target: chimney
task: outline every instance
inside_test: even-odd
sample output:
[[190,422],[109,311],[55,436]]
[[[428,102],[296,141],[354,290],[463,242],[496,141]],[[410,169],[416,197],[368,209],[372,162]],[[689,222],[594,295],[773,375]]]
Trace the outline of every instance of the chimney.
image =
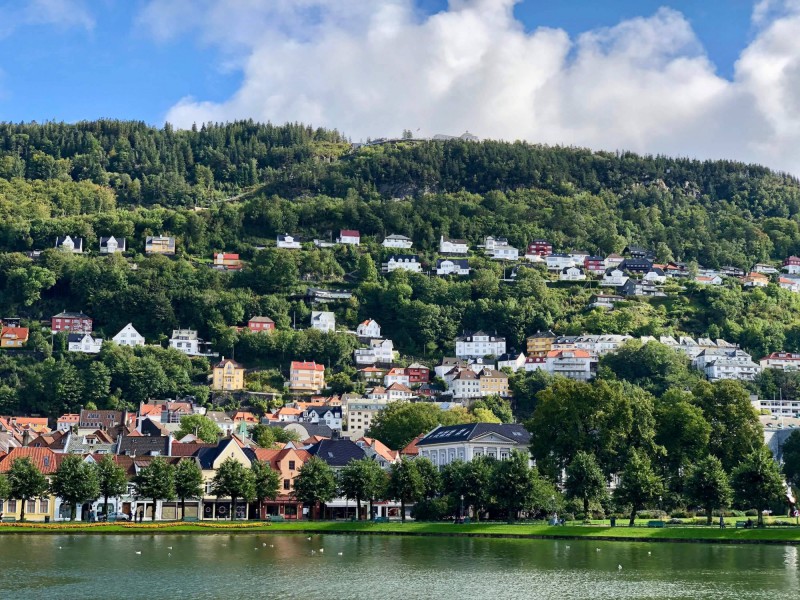
[[26,428],[23,432],[22,439],[22,447],[28,447],[32,441],[32,437],[31,433],[30,428]]

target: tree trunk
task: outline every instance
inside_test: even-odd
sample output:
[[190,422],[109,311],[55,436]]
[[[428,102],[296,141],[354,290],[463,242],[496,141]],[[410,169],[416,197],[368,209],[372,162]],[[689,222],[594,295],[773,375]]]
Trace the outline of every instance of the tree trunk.
[[713,511],[711,507],[709,506],[710,507],[706,507],[707,519],[707,525],[712,525],[712,513]]
[[589,519],[589,500],[588,496],[584,496],[583,500],[583,504],[585,519]]
[[374,516],[373,498],[369,498],[369,518],[366,520],[371,520]]
[[758,509],[758,514],[757,519],[758,527],[760,528],[764,527],[763,513],[763,509]]
[[26,498],[22,498],[21,501],[21,506],[20,521],[23,522],[25,521],[25,504],[27,500]]
[[635,525],[635,521],[637,510],[638,509],[634,506],[631,513],[629,521],[629,526],[632,527]]
[[185,518],[185,498],[181,498],[181,508],[182,520],[186,519]]
[[232,496],[231,499],[231,518],[230,516],[231,521],[233,521],[235,517],[236,503],[236,497]]
[[156,507],[157,501],[154,497],[153,502],[152,517],[152,521],[155,522],[156,518]]
[[405,523],[406,517],[405,504],[405,500],[401,498],[401,521]]
[[76,517],[76,503],[72,502],[70,508],[70,520],[74,522]]
[[104,494],[104,513],[106,520],[107,522],[108,520],[108,496]]
[[356,498],[357,504],[357,508],[356,521],[360,521],[361,519],[361,502],[360,498]]

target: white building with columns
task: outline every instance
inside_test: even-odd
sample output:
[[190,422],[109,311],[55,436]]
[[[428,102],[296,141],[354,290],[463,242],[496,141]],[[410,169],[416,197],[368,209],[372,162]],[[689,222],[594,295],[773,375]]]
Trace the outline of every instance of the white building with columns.
[[485,455],[501,460],[508,459],[514,449],[527,454],[531,435],[522,424],[473,423],[469,424],[437,427],[416,443],[421,457],[429,458],[438,468],[457,460],[467,462],[478,456]]

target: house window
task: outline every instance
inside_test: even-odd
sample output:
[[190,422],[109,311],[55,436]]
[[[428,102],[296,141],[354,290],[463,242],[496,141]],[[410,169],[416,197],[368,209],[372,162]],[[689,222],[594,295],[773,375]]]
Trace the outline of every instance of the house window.
[[291,484],[290,479],[284,479],[283,482],[283,489],[286,490],[290,490],[290,486]]
[[17,501],[15,500],[8,500],[7,503],[7,512],[13,514],[15,514],[17,510]]
[[289,469],[291,470],[295,470],[295,461],[289,461]]
[[39,512],[41,513],[45,513],[45,514],[49,512],[49,499],[45,498],[41,498],[39,502]]
[[26,503],[26,513],[35,513],[36,511],[36,504],[35,500],[28,500]]

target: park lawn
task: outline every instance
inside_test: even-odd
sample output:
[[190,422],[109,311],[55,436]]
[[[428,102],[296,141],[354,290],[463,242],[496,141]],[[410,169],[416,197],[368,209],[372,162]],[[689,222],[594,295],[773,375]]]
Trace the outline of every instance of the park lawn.
[[99,534],[188,533],[286,533],[418,535],[572,539],[657,541],[742,542],[800,543],[800,527],[772,527],[748,530],[731,527],[721,530],[715,527],[687,526],[670,526],[665,528],[588,526],[582,525],[551,526],[540,524],[477,523],[466,525],[454,525],[450,523],[394,522],[384,523],[356,522],[305,521],[280,523],[238,522],[234,523],[216,522],[195,523],[165,522],[134,524],[87,524],[83,523],[31,524],[16,523],[0,525],[0,533],[76,533]]

